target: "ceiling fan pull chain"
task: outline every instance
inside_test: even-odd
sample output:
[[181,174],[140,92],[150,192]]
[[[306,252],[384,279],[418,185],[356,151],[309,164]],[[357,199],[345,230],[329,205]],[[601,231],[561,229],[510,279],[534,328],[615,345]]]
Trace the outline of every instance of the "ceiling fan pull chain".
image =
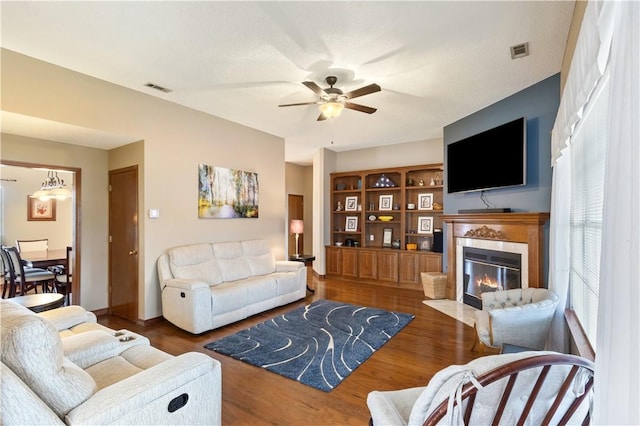
[[331,145],[335,144],[334,143],[334,120],[331,120],[330,124],[331,126]]

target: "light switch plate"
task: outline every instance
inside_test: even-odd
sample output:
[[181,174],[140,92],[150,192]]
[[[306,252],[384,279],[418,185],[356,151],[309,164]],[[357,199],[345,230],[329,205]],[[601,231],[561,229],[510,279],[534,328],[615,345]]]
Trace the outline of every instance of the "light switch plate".
[[148,215],[150,219],[155,219],[159,218],[160,214],[159,209],[151,209],[148,211]]

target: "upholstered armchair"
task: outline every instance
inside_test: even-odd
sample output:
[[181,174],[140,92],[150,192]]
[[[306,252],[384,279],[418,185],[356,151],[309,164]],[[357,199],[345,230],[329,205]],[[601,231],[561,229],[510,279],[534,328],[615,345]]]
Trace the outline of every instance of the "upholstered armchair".
[[514,345],[536,350],[544,350],[545,343],[558,302],[558,296],[551,291],[543,288],[524,288],[482,293],[482,310],[475,311],[475,325],[477,336],[473,348],[482,351],[485,347],[500,348],[505,344]]
[[408,425],[412,426],[450,424],[484,425],[497,424],[513,425],[518,424],[589,424],[591,402],[593,395],[593,363],[581,357],[553,352],[528,351],[519,353],[483,356],[464,365],[452,365],[436,373],[426,386],[386,391],[373,391],[368,394],[367,403],[371,415],[370,422],[373,426],[394,425]]

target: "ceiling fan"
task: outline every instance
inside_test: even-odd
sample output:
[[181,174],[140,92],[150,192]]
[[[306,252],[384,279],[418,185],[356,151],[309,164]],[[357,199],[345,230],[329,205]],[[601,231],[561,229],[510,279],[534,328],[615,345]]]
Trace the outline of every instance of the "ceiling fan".
[[371,84],[349,92],[345,93],[341,90],[333,87],[337,81],[337,77],[333,76],[327,76],[326,81],[330,87],[325,89],[320,88],[314,81],[305,81],[303,84],[321,97],[318,101],[310,102],[279,105],[279,107],[296,106],[318,104],[321,111],[318,121],[326,120],[328,118],[333,118],[338,116],[344,108],[350,109],[370,114],[374,113],[378,109],[349,102],[349,100],[362,96],[377,92],[381,90],[380,86],[376,84]]

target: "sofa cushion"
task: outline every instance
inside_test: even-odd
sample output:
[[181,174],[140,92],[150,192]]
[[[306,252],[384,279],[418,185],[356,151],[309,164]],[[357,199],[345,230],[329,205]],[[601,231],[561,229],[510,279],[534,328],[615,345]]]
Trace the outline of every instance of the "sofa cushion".
[[213,252],[222,273],[223,280],[227,282],[240,280],[251,276],[251,271],[247,260],[244,255],[242,244],[239,242],[227,242],[223,243],[216,243],[212,244]]
[[241,242],[242,246],[243,252],[248,262],[252,277],[253,276],[267,275],[275,272],[275,258],[272,252],[268,241],[264,240],[250,240]]
[[24,307],[9,300],[0,300],[1,332],[1,360],[26,384],[61,418],[69,411],[91,397],[96,389],[96,383],[87,373],[63,356],[63,348],[60,336],[53,324]]
[[185,279],[193,279],[202,281],[211,285],[215,285],[219,284],[224,280],[216,258],[210,244],[194,244],[191,245],[173,248],[168,251],[170,269],[174,278]]

